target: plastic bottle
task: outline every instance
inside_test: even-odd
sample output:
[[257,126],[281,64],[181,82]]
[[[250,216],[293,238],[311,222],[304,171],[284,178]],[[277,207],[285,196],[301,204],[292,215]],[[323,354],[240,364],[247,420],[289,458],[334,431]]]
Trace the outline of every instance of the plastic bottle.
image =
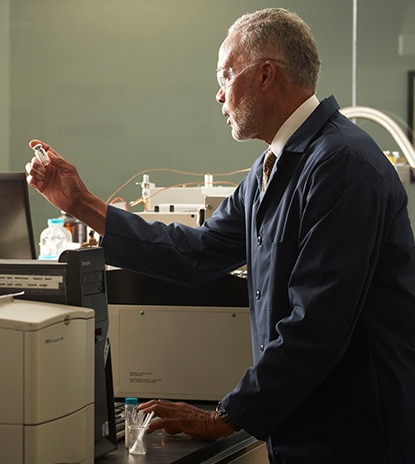
[[125,421],[125,447],[128,448],[129,446],[129,438],[128,425],[131,424],[131,416],[136,405],[137,407],[138,403],[138,399],[136,398],[126,398],[125,401],[125,411],[124,415]]
[[70,231],[63,227],[64,223],[63,218],[53,218],[48,220],[48,227],[41,232],[40,239],[40,252],[39,259],[46,259],[57,260],[62,252],[70,247],[70,243],[72,242],[72,237]]

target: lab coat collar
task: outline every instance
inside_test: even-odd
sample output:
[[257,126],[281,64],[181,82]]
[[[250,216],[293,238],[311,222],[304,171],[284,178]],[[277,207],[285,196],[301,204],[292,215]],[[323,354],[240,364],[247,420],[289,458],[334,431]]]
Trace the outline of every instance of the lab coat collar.
[[294,152],[305,152],[307,148],[316,135],[326,123],[333,115],[337,111],[339,110],[339,106],[333,95],[322,100],[318,106],[304,122],[294,133],[289,139],[284,147],[283,151]]
[[291,115],[282,125],[276,134],[270,146],[273,153],[278,157],[282,151],[287,142],[297,130],[308,118],[318,106],[319,102],[316,96],[312,95],[301,105]]
[[[303,123],[291,136],[286,143],[281,154],[285,153],[289,156],[289,153],[296,153],[301,154],[305,152],[307,148],[320,130],[333,115],[340,108],[334,96],[330,96],[320,101],[320,103]],[[258,161],[256,175],[259,185],[261,185],[262,179],[262,162],[267,150],[265,150]],[[278,170],[281,156],[279,156],[274,169],[269,180],[269,184],[271,183],[272,179]]]

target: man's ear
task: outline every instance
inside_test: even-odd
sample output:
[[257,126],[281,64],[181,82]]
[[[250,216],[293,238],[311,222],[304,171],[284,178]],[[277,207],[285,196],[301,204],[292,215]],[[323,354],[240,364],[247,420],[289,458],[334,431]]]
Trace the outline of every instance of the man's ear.
[[276,78],[278,72],[276,64],[269,60],[262,62],[261,69],[261,81],[262,89],[265,90],[269,90],[269,88],[273,85]]

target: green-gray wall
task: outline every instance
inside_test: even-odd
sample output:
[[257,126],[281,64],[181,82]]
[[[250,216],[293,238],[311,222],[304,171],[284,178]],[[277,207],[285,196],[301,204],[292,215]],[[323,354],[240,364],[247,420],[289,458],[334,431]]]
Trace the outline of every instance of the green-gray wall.
[[[219,173],[249,167],[264,146],[260,141],[238,143],[233,140],[215,98],[217,87],[215,72],[218,48],[233,20],[245,12],[272,6],[284,7],[297,12],[309,23],[317,39],[323,64],[318,93],[320,98],[334,93],[341,106],[352,105],[352,46],[353,0],[86,0],[0,0],[0,60],[0,131],[2,142],[1,170],[22,170],[32,155],[26,143],[32,138],[42,138],[75,164],[89,187],[104,199],[136,172],[153,168],[172,168],[201,173]],[[357,104],[374,107],[405,121],[407,116],[407,73],[414,67],[415,50],[405,50],[405,55],[398,54],[398,38],[408,27],[408,14],[412,0],[358,0]],[[60,214],[32,190],[31,199],[36,238],[45,227],[47,218]],[[196,180],[187,176],[163,172],[151,174],[151,180],[161,186]],[[388,135],[374,127],[375,135],[383,149],[396,149],[394,143]],[[140,191],[134,180],[119,194],[128,201],[139,197]],[[415,190],[412,183],[410,195],[411,221],[415,224]],[[238,181],[241,176],[228,179]]]

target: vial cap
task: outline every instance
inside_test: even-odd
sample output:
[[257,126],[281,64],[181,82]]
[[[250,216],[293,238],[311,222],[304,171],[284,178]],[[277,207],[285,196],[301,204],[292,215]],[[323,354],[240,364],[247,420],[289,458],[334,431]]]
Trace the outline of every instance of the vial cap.
[[136,398],[126,398],[125,400],[125,404],[128,405],[138,405],[138,399]]

